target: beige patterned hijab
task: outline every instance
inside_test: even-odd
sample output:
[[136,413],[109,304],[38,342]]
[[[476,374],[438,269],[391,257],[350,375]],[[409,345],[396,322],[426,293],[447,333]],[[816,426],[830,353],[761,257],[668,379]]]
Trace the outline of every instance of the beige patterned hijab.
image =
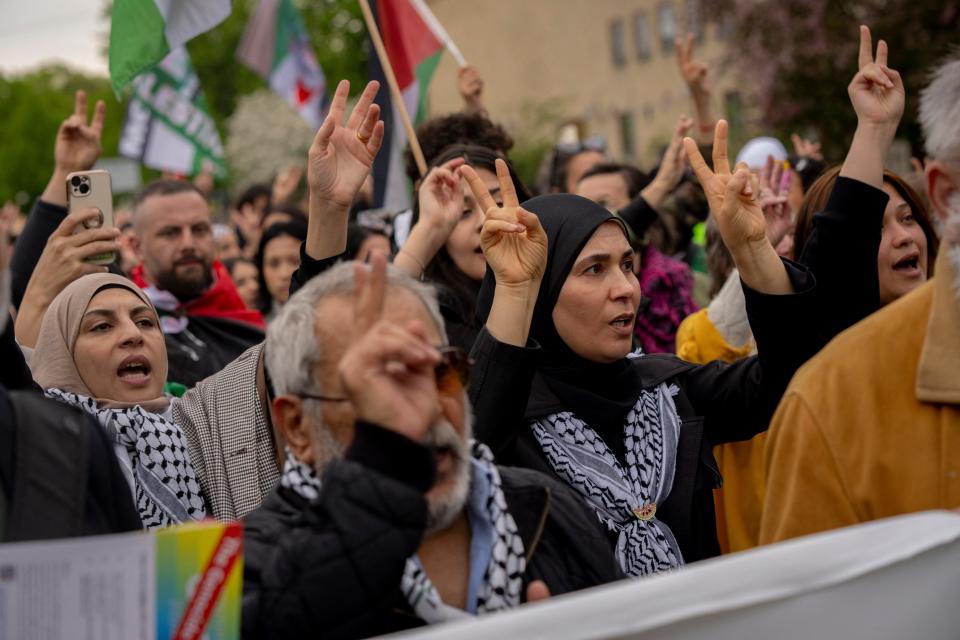
[[[31,367],[34,379],[45,390],[54,388],[89,397],[94,397],[87,384],[80,375],[73,356],[74,347],[79,333],[81,321],[93,297],[105,288],[123,288],[135,294],[152,310],[159,326],[159,319],[149,298],[131,281],[124,277],[110,273],[86,275],[74,281],[58,294],[44,314],[38,338],[31,360]],[[97,406],[116,408],[138,404],[148,411],[157,412],[165,410],[169,404],[169,399],[162,397],[144,402],[127,403],[114,398],[96,398]],[[157,374],[166,379],[167,371],[166,351],[164,346],[162,363],[157,363]]]

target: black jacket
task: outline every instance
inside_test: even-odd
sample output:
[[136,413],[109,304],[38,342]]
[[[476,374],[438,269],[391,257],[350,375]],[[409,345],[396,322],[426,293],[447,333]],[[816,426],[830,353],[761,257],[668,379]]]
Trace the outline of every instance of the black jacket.
[[[344,458],[331,463],[324,473],[320,498],[310,503],[282,486],[245,520],[244,596],[242,633],[244,638],[367,637],[422,625],[398,589],[407,558],[415,553],[423,537],[427,512],[423,494],[434,482],[434,463],[430,451],[395,433],[359,422],[353,441]],[[555,595],[620,579],[622,575],[596,518],[584,509],[581,500],[562,484],[534,471],[499,467],[506,501],[522,536],[527,557],[524,589],[531,580],[544,580]]]
[[264,340],[264,331],[258,327],[227,319],[191,317],[185,329],[178,333],[165,333],[164,337],[167,351],[168,365],[168,380],[192,387],[202,380],[219,372],[248,349]]
[[122,474],[110,441],[98,423],[78,409],[44,397],[36,391],[9,391],[0,386],[0,541],[38,540],[115,533],[143,529],[134,505],[129,486]]
[[[744,286],[749,320],[758,345],[759,355],[728,366],[717,361],[698,367],[666,355],[646,356],[642,361],[644,389],[668,380],[681,389],[675,401],[682,424],[673,489],[667,501],[658,507],[658,517],[670,526],[688,563],[719,554],[712,491],[722,483],[712,452],[713,445],[748,439],[766,429],[793,372],[837,334],[880,308],[877,261],[884,210],[888,197],[882,191],[858,181],[839,176],[825,210],[814,217],[813,230],[799,261],[809,273],[788,267],[797,294],[789,296],[762,296]],[[499,343],[483,330],[475,346],[470,394],[477,416],[477,437],[489,444],[500,462],[552,472],[528,426],[529,419],[563,409],[550,391],[535,374],[536,349],[520,349]],[[640,225],[650,217],[639,208],[624,219]]]
[[[762,295],[745,287],[748,312],[760,355],[732,364],[717,362],[697,366],[666,355],[650,355],[633,361],[641,373],[641,388],[650,389],[665,381],[680,388],[675,400],[681,425],[673,487],[669,498],[657,508],[657,516],[671,528],[687,563],[719,554],[712,491],[721,481],[711,450],[715,444],[746,439],[765,429],[794,371],[817,350],[817,341],[806,337],[814,283],[811,273],[787,262],[787,270],[797,294],[782,296]],[[554,474],[529,426],[530,420],[565,409],[535,370],[539,347],[519,348],[500,343],[483,329],[472,351],[475,364],[471,378],[470,395],[476,414],[476,436],[489,445],[500,462]]]

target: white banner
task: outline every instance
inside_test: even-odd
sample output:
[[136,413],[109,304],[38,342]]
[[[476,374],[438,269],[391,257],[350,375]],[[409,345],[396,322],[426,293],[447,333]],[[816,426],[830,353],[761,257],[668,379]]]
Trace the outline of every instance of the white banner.
[[798,539],[689,565],[675,572],[570,594],[489,617],[400,634],[404,638],[475,640],[492,638],[557,639],[730,639],[775,638],[779,640],[830,638],[883,640],[913,638],[955,640],[960,635],[960,515],[950,512],[928,512],[883,520]]
[[209,114],[205,99],[185,47],[171,52],[158,66],[134,78],[133,89],[119,146],[119,154],[139,161],[151,168],[194,176],[205,168],[211,170],[218,179],[226,176],[223,146],[214,122]]

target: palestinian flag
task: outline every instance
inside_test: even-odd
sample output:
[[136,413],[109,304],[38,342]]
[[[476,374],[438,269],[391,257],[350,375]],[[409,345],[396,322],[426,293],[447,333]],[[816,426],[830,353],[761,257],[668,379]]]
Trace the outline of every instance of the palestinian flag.
[[424,0],[376,0],[376,14],[383,42],[409,114],[415,123],[422,122],[426,117],[426,98],[428,87],[445,48],[456,49],[449,36],[426,5]]
[[[454,43],[423,0],[376,0],[371,5],[393,71],[395,75],[408,113],[416,125],[427,118],[426,100],[429,84],[445,49],[449,50],[462,65],[463,59]],[[406,143],[406,135],[391,100],[390,92],[381,90],[377,98],[386,127],[387,135],[374,167],[375,205],[396,211],[409,206],[409,186],[403,174],[402,148]],[[382,86],[387,86],[377,55],[370,54],[370,78],[380,80]]]
[[169,54],[196,36],[209,30],[221,23],[231,12],[230,0],[115,0],[111,12],[111,26],[109,42],[109,70],[114,91],[119,96],[123,90],[134,78],[161,61]]
[[261,0],[256,11],[250,19],[237,52],[237,58],[267,81],[272,89],[297,111],[314,129],[318,129],[325,115],[327,103],[325,77],[312,49],[302,20],[291,0]]

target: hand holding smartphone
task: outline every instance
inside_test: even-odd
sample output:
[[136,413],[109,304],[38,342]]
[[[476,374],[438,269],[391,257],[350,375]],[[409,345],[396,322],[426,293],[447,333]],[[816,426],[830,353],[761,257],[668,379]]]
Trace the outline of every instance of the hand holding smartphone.
[[[98,228],[104,226],[114,226],[112,186],[109,172],[102,170],[90,170],[70,173],[67,177],[67,193],[70,213],[81,209],[92,208],[99,209],[101,216],[85,223],[73,233],[79,233],[85,228]],[[88,257],[86,261],[94,264],[107,265],[115,261],[116,257],[115,252],[111,251]]]

